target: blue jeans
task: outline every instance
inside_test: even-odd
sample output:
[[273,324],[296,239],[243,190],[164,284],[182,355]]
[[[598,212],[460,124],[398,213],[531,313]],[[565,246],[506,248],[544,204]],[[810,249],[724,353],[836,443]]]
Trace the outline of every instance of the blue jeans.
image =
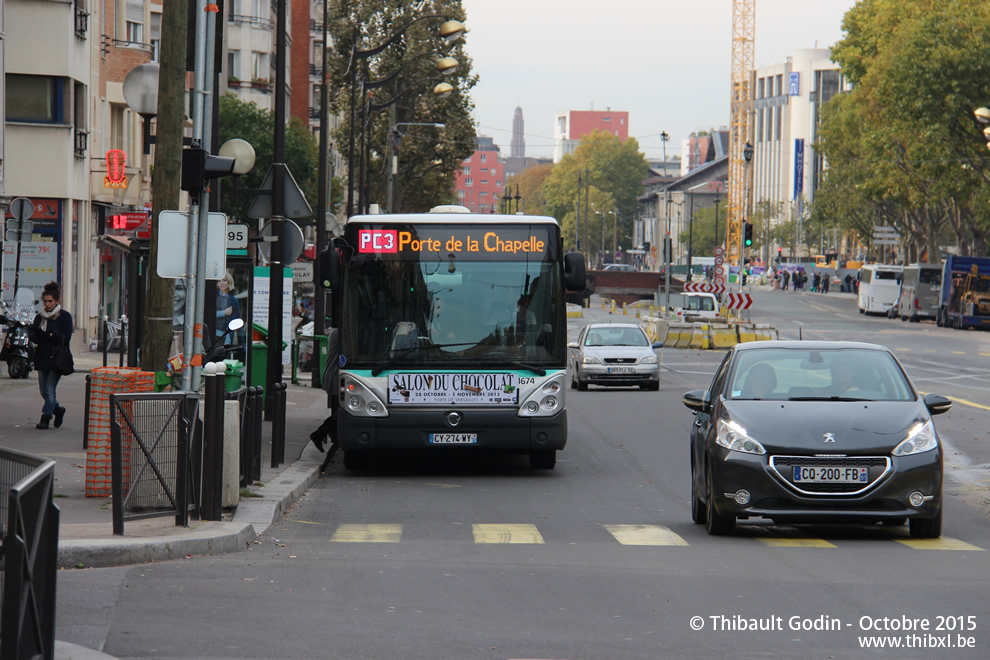
[[55,410],[59,405],[56,398],[56,387],[62,375],[53,370],[44,370],[38,369],[39,386],[40,392],[45,402],[42,411],[43,415],[53,415]]

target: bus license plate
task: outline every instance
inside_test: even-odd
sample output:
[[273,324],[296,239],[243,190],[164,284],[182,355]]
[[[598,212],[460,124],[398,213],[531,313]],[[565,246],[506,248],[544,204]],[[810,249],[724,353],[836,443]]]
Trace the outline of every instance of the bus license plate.
[[868,483],[869,475],[868,467],[817,467],[793,466],[793,482],[798,483],[836,483],[840,484],[863,483]]
[[429,438],[431,444],[477,444],[477,433],[430,433]]
[[607,367],[607,374],[627,374],[634,373],[635,369],[632,367]]

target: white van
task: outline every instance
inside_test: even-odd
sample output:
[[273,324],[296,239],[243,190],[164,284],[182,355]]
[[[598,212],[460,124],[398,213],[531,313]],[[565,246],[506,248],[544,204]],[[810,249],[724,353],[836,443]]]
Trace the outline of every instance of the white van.
[[900,285],[903,275],[903,267],[894,265],[872,264],[866,264],[859,270],[860,280],[858,298],[858,306],[860,313],[873,314],[886,314],[898,301],[900,293]]
[[921,263],[904,267],[903,278],[901,285],[898,309],[893,311],[893,315],[899,316],[903,320],[915,322],[925,319],[935,320],[938,312],[942,270],[942,264],[935,264]]
[[719,305],[716,297],[713,293],[693,292],[671,295],[671,306],[677,321],[685,321],[697,319],[719,319]]

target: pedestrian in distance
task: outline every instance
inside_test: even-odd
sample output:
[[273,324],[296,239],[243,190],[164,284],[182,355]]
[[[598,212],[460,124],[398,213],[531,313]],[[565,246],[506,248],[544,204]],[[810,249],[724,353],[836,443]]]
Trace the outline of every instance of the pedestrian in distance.
[[816,271],[813,276],[812,281],[812,287],[811,291],[816,293],[819,289],[821,284],[821,274]]
[[829,292],[830,280],[831,279],[829,273],[824,273],[822,280],[822,284],[821,293],[826,294]]
[[56,392],[61,374],[52,368],[53,352],[60,347],[69,350],[74,327],[71,314],[60,306],[60,285],[54,281],[45,285],[41,299],[43,309],[35,317],[30,332],[30,338],[36,344],[35,359],[35,368],[38,374],[40,394],[44,400],[41,417],[36,429],[47,429],[54,417],[54,425],[57,429],[62,425],[66,409],[58,404]]

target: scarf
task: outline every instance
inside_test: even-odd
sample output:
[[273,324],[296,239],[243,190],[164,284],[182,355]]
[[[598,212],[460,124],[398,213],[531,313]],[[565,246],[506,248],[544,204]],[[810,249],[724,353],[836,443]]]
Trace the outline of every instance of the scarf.
[[47,331],[47,321],[56,319],[59,316],[61,309],[60,303],[56,305],[51,312],[47,312],[43,307],[39,313],[43,320],[40,324],[40,329],[43,331]]

